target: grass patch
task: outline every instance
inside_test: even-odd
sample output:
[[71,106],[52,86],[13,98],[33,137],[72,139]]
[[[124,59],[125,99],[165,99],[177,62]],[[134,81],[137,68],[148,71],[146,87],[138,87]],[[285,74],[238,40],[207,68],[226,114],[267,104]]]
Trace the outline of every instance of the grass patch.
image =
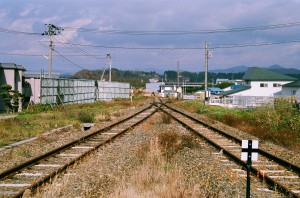
[[276,144],[283,146],[291,150],[297,150],[300,145],[300,114],[299,110],[290,103],[286,101],[277,101],[275,106],[272,104],[265,105],[265,106],[249,110],[231,109],[226,108],[217,106],[203,106],[200,101],[195,100],[193,101],[181,101],[176,103],[176,106],[187,110],[196,113],[201,113],[212,119],[220,121],[228,125],[246,132],[251,134],[263,140],[267,140],[271,141]]
[[72,124],[76,127],[78,127],[80,122],[100,122],[100,119],[96,119],[98,115],[105,114],[104,118],[106,121],[111,119],[109,114],[120,109],[128,107],[130,105],[135,106],[139,106],[143,104],[142,100],[132,102],[128,101],[119,100],[121,101],[98,101],[94,103],[82,104],[74,104],[66,105],[58,107],[52,109],[50,106],[37,104],[31,107],[27,110],[18,114],[17,117],[3,120],[0,120],[0,146],[4,146],[14,142],[37,136],[42,133],[57,128]]

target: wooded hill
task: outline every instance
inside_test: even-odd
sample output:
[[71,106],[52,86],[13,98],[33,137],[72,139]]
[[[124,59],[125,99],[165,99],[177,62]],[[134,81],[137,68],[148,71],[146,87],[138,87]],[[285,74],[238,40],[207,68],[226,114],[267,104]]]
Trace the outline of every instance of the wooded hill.
[[[124,70],[112,69],[112,81],[124,82],[128,82],[134,87],[138,88],[145,87],[145,83],[151,82],[148,80],[156,78],[160,81],[169,82],[177,82],[177,71],[165,71],[163,75],[161,75],[154,71],[148,72],[140,71]],[[208,83],[215,83],[217,79],[227,79],[231,80],[238,79],[242,79],[244,72],[236,73],[214,73],[208,72]],[[192,72],[184,71],[180,73],[180,83],[185,82],[204,82],[204,72]],[[103,70],[81,70],[73,75],[71,78],[85,79],[89,79],[100,80],[103,72]],[[109,79],[109,71],[105,71],[103,77],[107,82]],[[294,77],[300,80],[300,74],[285,74]]]

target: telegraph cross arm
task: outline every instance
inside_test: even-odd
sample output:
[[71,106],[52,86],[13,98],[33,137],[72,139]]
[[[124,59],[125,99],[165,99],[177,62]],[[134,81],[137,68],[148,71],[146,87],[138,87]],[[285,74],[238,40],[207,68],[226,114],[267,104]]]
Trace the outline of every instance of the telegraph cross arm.
[[242,140],[242,148],[241,159],[245,161],[246,161],[250,160],[248,159],[249,157],[251,161],[257,161],[258,159],[258,140]]

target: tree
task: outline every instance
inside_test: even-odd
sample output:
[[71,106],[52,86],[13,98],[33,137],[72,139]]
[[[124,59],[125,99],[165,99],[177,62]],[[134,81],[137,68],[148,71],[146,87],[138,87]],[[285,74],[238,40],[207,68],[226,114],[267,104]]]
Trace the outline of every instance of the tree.
[[7,113],[11,112],[9,111],[16,112],[18,110],[19,104],[19,98],[22,97],[23,99],[23,95],[16,90],[12,90],[12,86],[7,84],[5,84],[0,87],[4,91],[0,93],[0,97],[1,96],[5,106],[6,106]]

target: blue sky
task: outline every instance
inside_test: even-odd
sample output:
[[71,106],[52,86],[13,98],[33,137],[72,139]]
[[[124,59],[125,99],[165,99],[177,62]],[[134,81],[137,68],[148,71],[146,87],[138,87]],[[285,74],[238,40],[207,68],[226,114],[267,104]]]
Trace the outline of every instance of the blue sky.
[[[102,69],[109,64],[105,54],[112,54],[112,67],[127,70],[176,70],[177,61],[180,61],[180,70],[195,71],[204,71],[204,46],[205,40],[209,43],[213,56],[209,61],[209,69],[219,69],[242,65],[266,67],[275,64],[279,64],[287,68],[291,67],[300,69],[300,0],[274,0],[270,1],[252,0],[184,0],[153,0],[149,1],[135,0],[113,0],[109,1],[99,0],[25,0],[14,0],[6,1],[2,0],[0,4],[0,62],[11,62],[22,65],[29,71],[48,70],[48,60],[43,56],[48,56],[49,36],[41,35],[46,29],[44,24],[51,24],[64,28],[59,35],[54,36],[53,71],[63,73],[73,73],[82,69],[87,69],[91,70]],[[32,36],[26,33],[37,33]],[[237,47],[244,44],[248,47]]]

